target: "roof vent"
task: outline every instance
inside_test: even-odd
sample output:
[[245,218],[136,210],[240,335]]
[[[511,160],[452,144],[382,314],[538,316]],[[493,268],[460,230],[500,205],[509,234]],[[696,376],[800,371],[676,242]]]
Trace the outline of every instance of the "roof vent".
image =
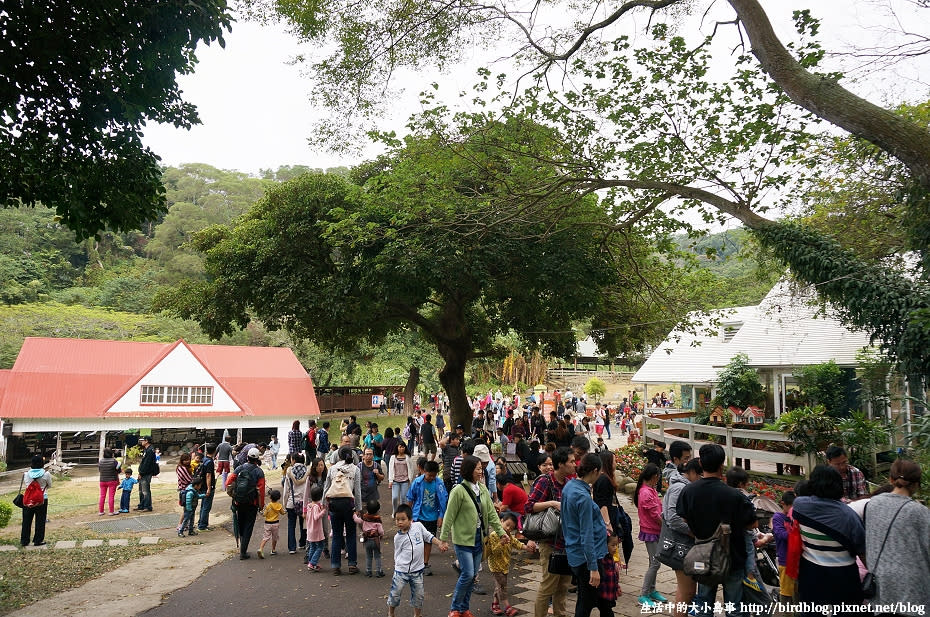
[[723,324],[723,328],[722,335],[724,342],[730,342],[733,338],[739,331],[743,325],[743,322],[735,322],[733,323],[729,323]]

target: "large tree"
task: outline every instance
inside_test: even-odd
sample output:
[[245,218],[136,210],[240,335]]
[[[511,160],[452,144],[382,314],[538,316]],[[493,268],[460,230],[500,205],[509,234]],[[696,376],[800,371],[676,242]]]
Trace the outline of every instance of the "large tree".
[[[615,6],[539,3],[520,7],[502,0],[488,2],[415,0],[389,0],[361,13],[344,0],[324,4],[294,0],[252,0],[253,13],[265,18],[284,17],[306,40],[336,42],[332,56],[314,59],[313,71],[323,84],[321,101],[339,111],[339,120],[376,110],[388,77],[405,68],[450,64],[472,41],[513,40],[513,53],[527,69],[512,95],[516,112],[534,112],[541,120],[559,124],[571,146],[562,183],[584,190],[612,189],[627,196],[622,202],[631,218],[671,199],[673,215],[695,207],[711,217],[734,217],[745,225],[802,281],[815,285],[821,297],[835,303],[849,326],[866,329],[907,372],[930,376],[930,293],[924,280],[930,256],[930,136],[925,124],[867,101],[842,85],[841,75],[818,72],[817,65],[825,52],[813,41],[818,25],[805,10],[795,15],[799,35],[788,47],[777,37],[759,0],[729,0],[730,13],[707,38],[671,36],[681,22],[681,13],[698,8],[686,0],[630,0]],[[806,150],[814,140],[809,124],[827,121],[899,160],[906,173],[904,189],[894,196],[905,211],[907,247],[922,258],[924,268],[907,277],[843,248],[828,235],[800,223],[776,221],[765,213],[808,168],[813,176],[820,171]],[[723,47],[714,40],[727,27],[737,28],[742,38],[731,73],[720,79],[721,63],[710,69],[707,56]],[[612,30],[636,14],[648,15],[655,46],[636,49]],[[483,84],[487,88],[509,81],[504,77]]]
[[80,237],[86,237],[106,227],[129,231],[156,217],[166,208],[158,156],[142,144],[142,130],[147,122],[169,123],[186,128],[200,121],[193,106],[183,100],[175,76],[192,72],[196,61],[194,53],[199,42],[223,44],[222,33],[231,26],[226,0],[157,1],[97,0],[90,2],[13,0],[0,6],[0,198],[4,207],[43,204],[55,210],[63,222]]
[[[624,272],[674,279],[667,263],[656,258],[647,243],[634,233],[634,225],[615,222],[594,196],[561,189],[527,199],[524,189],[540,175],[551,176],[559,171],[545,162],[551,132],[531,122],[512,119],[505,123],[486,123],[477,137],[446,140],[430,133],[396,142],[389,155],[353,170],[352,179],[330,174],[308,174],[274,187],[232,228],[211,227],[196,235],[192,244],[204,253],[208,282],[191,283],[162,301],[183,315],[195,317],[213,337],[247,324],[253,315],[270,328],[287,328],[299,337],[351,350],[359,340],[378,342],[399,329],[416,328],[436,349],[444,364],[438,377],[450,400],[453,424],[470,422],[465,386],[466,365],[470,360],[500,354],[494,343],[498,334],[514,332],[528,345],[555,355],[570,355],[577,340],[572,326],[579,321],[601,323],[614,313],[642,307],[645,312],[629,321],[653,321],[663,308],[631,302],[640,290],[623,282]],[[603,329],[594,334],[606,350],[617,352],[624,346],[641,346],[642,339]],[[524,204],[527,214],[521,216],[515,200]],[[522,156],[533,147],[536,157]]]

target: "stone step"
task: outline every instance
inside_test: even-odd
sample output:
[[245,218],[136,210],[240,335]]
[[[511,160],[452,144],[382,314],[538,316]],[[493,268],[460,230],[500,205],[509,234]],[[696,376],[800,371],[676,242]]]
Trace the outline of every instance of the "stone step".
[[[56,550],[64,550],[80,548],[92,548],[104,546],[130,546],[131,538],[112,538],[110,539],[89,539],[81,541],[71,540],[61,540],[52,545],[35,546],[31,545],[26,546],[24,550],[42,550],[52,548]],[[138,545],[156,545],[161,539],[157,537],[143,537],[138,540]],[[0,545],[0,551],[13,551],[18,550],[17,545],[10,544]]]

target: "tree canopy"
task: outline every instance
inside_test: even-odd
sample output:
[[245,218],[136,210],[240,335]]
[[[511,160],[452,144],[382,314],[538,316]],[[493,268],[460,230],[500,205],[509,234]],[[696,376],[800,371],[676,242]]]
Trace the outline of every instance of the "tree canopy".
[[[526,344],[554,355],[570,355],[575,348],[575,322],[614,323],[611,314],[646,309],[632,323],[656,316],[656,308],[627,301],[643,293],[624,282],[622,276],[666,277],[674,268],[656,257],[643,237],[622,233],[595,196],[557,189],[528,199],[523,191],[527,182],[558,171],[545,162],[558,143],[544,127],[518,118],[502,123],[482,123],[480,133],[469,130],[475,116],[459,117],[460,139],[426,133],[394,142],[390,154],[353,170],[350,179],[330,174],[307,174],[273,187],[233,228],[211,227],[194,236],[193,245],[204,253],[207,282],[191,283],[162,301],[182,315],[196,318],[213,337],[245,325],[253,315],[270,328],[286,328],[299,337],[347,349],[361,340],[379,341],[402,328],[415,327],[437,350],[444,363],[438,377],[449,396],[455,422],[465,422],[470,415],[465,393],[465,371],[468,360],[502,353],[495,346],[496,336],[515,331]],[[603,349],[616,353],[623,346],[641,346],[644,338],[620,335],[607,328],[593,332]]]
[[[349,116],[374,112],[389,77],[405,67],[442,66],[458,59],[468,43],[507,41],[524,74],[517,80],[485,70],[475,92],[465,94],[471,104],[495,105],[502,116],[526,114],[541,124],[558,126],[566,142],[557,163],[565,173],[537,184],[536,193],[552,188],[612,191],[611,208],[631,219],[663,210],[674,225],[688,211],[699,210],[709,219],[735,217],[802,282],[815,286],[821,298],[837,304],[848,326],[867,330],[886,353],[908,373],[930,376],[930,292],[925,281],[930,259],[930,135],[925,124],[859,97],[842,85],[842,76],[817,69],[825,53],[816,40],[819,25],[808,10],[794,13],[798,37],[786,46],[775,34],[766,12],[757,0],[729,0],[732,20],[719,22],[708,37],[678,32],[681,15],[694,7],[683,0],[630,0],[608,9],[563,3],[537,3],[525,11],[503,1],[486,3],[390,0],[359,14],[351,2],[314,3],[291,0],[253,0],[247,3],[260,18],[284,18],[305,40],[334,42],[333,54],[313,61],[314,75],[326,85],[322,102],[337,110],[340,128]],[[830,123],[901,162],[901,183],[889,198],[901,207],[903,250],[915,251],[924,266],[909,274],[888,270],[883,264],[842,248],[832,237],[801,221],[783,222],[767,216],[773,206],[786,207],[799,193],[796,188],[824,171],[819,151],[821,123]],[[711,70],[709,59],[719,48],[714,38],[726,27],[738,28],[743,45],[737,47],[731,71]],[[615,28],[636,14],[648,14],[651,40],[637,49]],[[546,10],[569,12],[553,21],[546,19]],[[322,135],[336,138],[337,130]]]
[[44,205],[54,209],[63,222],[79,237],[87,237],[106,227],[128,231],[156,218],[166,207],[158,157],[141,143],[142,130],[147,121],[169,123],[186,128],[199,121],[195,108],[183,100],[175,76],[193,72],[196,46],[201,42],[223,44],[222,32],[231,26],[226,0],[199,0],[187,2],[128,2],[124,0],[103,0],[92,2],[4,2],[0,15],[0,198],[4,207]]

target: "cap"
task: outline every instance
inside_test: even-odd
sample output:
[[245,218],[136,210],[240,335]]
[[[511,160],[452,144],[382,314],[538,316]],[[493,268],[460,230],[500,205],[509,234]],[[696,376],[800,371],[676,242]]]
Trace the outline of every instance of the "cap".
[[454,428],[459,429],[463,429],[464,431],[464,426],[461,424],[459,424]]
[[487,446],[483,444],[480,444],[475,447],[473,455],[484,463],[490,463],[491,460],[490,453]]
[[249,458],[253,458],[257,459],[260,458],[261,454],[258,448],[252,447],[254,448],[249,449],[247,456]]

